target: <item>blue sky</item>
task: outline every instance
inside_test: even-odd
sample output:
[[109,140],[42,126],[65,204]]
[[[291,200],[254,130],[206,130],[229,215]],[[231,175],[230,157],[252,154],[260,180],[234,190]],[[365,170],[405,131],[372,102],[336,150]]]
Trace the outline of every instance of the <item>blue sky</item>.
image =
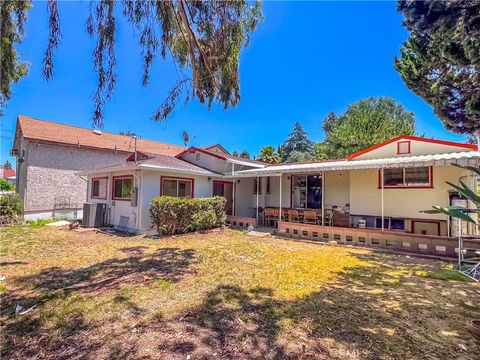
[[[369,96],[391,96],[416,114],[418,132],[431,137],[462,142],[466,137],[447,132],[426,103],[407,89],[393,67],[393,58],[407,34],[401,25],[402,19],[395,9],[396,2],[264,2],[265,19],[251,38],[251,45],[242,53],[240,70],[242,98],[238,106],[225,112],[221,105],[214,105],[211,110],[195,102],[186,105],[181,104],[167,121],[155,124],[151,119],[151,114],[165,97],[175,78],[175,70],[171,63],[157,59],[152,68],[150,85],[145,88],[141,87],[142,61],[137,43],[138,38],[128,23],[120,22],[117,37],[118,80],[113,100],[105,106],[104,131],[116,132],[130,130],[146,138],[173,143],[182,144],[182,131],[190,133],[192,146],[221,143],[229,150],[247,150],[255,156],[262,146],[281,144],[298,120],[314,141],[322,140],[324,136],[321,128],[322,120],[330,111],[343,112],[350,103]],[[47,83],[40,74],[48,34],[46,2],[34,3],[27,25],[25,41],[18,50],[31,65],[30,74],[13,87],[13,97],[7,106],[2,123],[1,153],[2,162],[7,158],[13,139],[16,118],[18,114],[84,127],[91,127],[92,102],[91,97],[96,81],[91,58],[94,42],[85,34],[84,24],[88,11],[88,2],[60,2],[59,9],[62,32],[62,42],[55,56],[55,77]]]

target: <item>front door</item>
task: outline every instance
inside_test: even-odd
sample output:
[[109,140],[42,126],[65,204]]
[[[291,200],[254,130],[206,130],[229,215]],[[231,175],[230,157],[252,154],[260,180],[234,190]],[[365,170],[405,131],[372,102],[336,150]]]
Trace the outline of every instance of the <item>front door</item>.
[[233,182],[217,181],[213,180],[213,196],[221,196],[226,198],[226,203],[225,208],[227,216],[228,215],[233,215],[233,205],[234,207],[233,198],[233,191],[234,186]]

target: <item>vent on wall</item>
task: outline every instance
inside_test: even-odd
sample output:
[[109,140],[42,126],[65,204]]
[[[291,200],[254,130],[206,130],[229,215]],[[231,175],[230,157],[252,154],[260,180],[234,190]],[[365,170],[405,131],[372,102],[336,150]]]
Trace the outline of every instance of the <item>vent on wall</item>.
[[410,141],[400,141],[398,142],[397,143],[397,154],[410,154],[411,150],[410,149]]

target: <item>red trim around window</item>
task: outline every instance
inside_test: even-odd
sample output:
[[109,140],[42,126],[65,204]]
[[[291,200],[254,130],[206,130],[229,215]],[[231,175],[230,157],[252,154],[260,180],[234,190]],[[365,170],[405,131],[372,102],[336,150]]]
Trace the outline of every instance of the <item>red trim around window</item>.
[[[410,154],[411,152],[411,141],[398,141],[397,144],[397,154],[403,155],[404,154]],[[401,152],[400,149],[400,145],[402,144],[407,144],[408,146],[408,150],[405,152]]]
[[[91,179],[91,189],[90,194],[92,199],[98,199],[105,200],[107,199],[108,189],[108,177],[95,177]],[[106,187],[107,186],[105,194],[105,197],[101,197],[93,196],[93,182],[96,180],[101,180],[104,179],[107,181]]]
[[[393,185],[383,187],[385,189],[432,189],[433,187],[433,167],[429,166],[429,185],[411,186],[400,185],[398,186]],[[378,170],[378,189],[382,188],[381,170]]]
[[457,147],[461,147],[467,149],[474,150],[478,149],[477,145],[471,144],[460,143],[449,141],[431,139],[414,136],[403,135],[379,144],[373,146],[353,154],[347,157],[347,160],[351,160],[360,156],[384,146],[390,144],[399,140],[411,140],[437,144]]
[[411,223],[412,228],[410,232],[415,233],[415,224],[416,222],[421,223],[437,224],[437,236],[440,236],[441,230],[441,228],[440,221],[430,220],[413,220],[412,218]]
[[191,194],[192,194],[191,198],[194,198],[194,191],[195,179],[193,178],[178,177],[166,176],[160,176],[160,196],[163,196],[163,181],[164,179],[171,180],[186,180],[191,181]]
[[112,179],[112,200],[125,201],[131,201],[131,197],[127,198],[121,198],[115,197],[115,180],[118,179],[131,179],[132,181],[132,189],[133,187],[133,175],[123,175],[121,176],[113,176]]

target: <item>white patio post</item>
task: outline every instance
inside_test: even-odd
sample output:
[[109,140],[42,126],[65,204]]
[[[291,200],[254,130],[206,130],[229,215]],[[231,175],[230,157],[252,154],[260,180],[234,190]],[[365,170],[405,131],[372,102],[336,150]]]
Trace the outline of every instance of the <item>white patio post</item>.
[[384,231],[384,170],[385,169],[381,168],[381,208],[381,230]]
[[259,220],[259,213],[258,209],[259,201],[259,193],[260,189],[259,178],[257,175],[256,188],[256,218],[257,226],[258,228]]
[[280,175],[279,196],[279,221],[283,220],[282,219],[281,212],[282,214],[282,180],[283,174]]
[[324,226],[325,210],[325,173],[326,172],[322,171],[322,178],[321,182],[322,186],[321,203],[321,225]]

